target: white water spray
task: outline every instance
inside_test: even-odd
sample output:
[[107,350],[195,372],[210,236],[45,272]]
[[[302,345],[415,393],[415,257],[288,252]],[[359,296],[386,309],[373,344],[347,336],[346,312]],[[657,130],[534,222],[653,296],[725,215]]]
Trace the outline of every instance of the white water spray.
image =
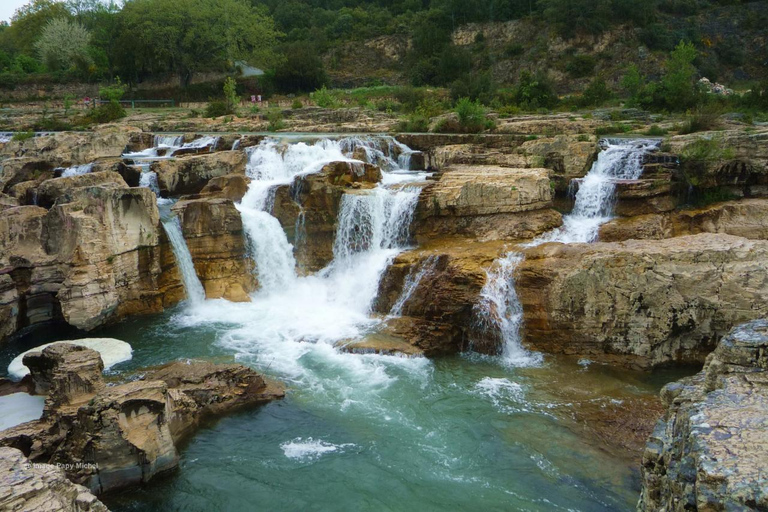
[[79,165],[70,167],[63,170],[61,177],[70,177],[79,175],[83,175],[91,172],[93,167],[93,163],[89,163],[87,164]]
[[405,280],[402,292],[390,310],[389,316],[393,317],[402,315],[403,309],[413,294],[420,284],[423,278],[435,271],[439,260],[437,256],[431,255],[418,265],[412,268]]

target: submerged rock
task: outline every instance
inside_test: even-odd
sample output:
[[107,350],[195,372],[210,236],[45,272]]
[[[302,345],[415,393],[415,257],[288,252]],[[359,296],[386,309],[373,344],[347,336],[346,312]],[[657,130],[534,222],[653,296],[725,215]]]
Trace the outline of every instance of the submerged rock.
[[768,320],[761,319],[736,327],[719,344],[715,351],[708,356],[704,369],[699,374],[668,385],[662,390],[661,396],[667,410],[649,439],[643,456],[642,473],[642,490],[638,511],[729,510],[768,510],[768,479],[765,474],[768,457],[768,429],[765,414],[768,409]]

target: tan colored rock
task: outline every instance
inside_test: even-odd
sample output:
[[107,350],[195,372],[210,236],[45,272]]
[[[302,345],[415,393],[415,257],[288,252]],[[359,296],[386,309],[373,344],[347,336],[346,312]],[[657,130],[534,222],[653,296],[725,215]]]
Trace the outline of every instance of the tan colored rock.
[[249,179],[242,175],[232,174],[220,177],[212,178],[203,188],[200,193],[201,195],[215,197],[223,197],[232,201],[237,202],[241,201],[248,189]]
[[601,226],[599,237],[600,241],[609,242],[637,239],[661,239],[703,233],[723,233],[755,240],[768,240],[768,199],[747,199],[745,200],[720,203],[699,209],[674,211],[667,214],[652,214],[624,219],[616,219]]
[[642,491],[637,511],[732,510],[761,510],[768,507],[768,487],[765,480],[765,463],[768,458],[768,430],[764,419],[768,403],[768,321],[761,319],[734,328],[718,345],[699,374],[667,385],[660,394],[667,409],[647,443],[642,462]]
[[15,208],[13,207],[19,206],[19,200],[15,197],[0,193],[0,212],[10,208]]
[[133,136],[139,132],[138,128],[121,125],[102,125],[89,132],[58,132],[42,137],[36,137],[22,141],[11,141],[0,149],[0,154],[18,157],[25,157],[52,162],[56,162],[57,166],[66,167],[93,162],[100,158],[109,157],[117,157],[121,155]]
[[549,171],[545,169],[515,169],[490,166],[455,166],[441,174],[438,181],[426,187],[419,198],[413,230],[417,240],[421,241],[450,235],[471,236],[483,240],[532,238],[562,223],[561,215],[551,209],[553,194],[549,179]]
[[210,179],[231,174],[244,174],[247,157],[243,151],[221,151],[213,153],[189,156],[154,162],[151,167],[152,171],[156,172],[161,193],[174,196],[184,194],[194,194],[200,192],[206,185]]
[[181,200],[174,207],[174,211],[179,215],[183,232],[198,276],[205,289],[207,298],[223,298],[236,302],[250,302],[249,294],[256,290],[257,284],[246,248],[241,217],[231,200],[226,198],[202,197],[198,199]]
[[86,487],[70,482],[61,468],[47,464],[32,464],[20,450],[8,447],[0,447],[0,509],[5,511],[42,512],[108,512],[107,508]]
[[104,369],[104,364],[98,352],[78,345],[62,344],[56,344],[45,348],[40,352],[31,352],[24,356],[23,364],[30,369],[35,388],[35,394],[48,395],[46,401],[46,413],[51,414],[60,406],[82,404],[104,388],[102,373]]
[[127,188],[128,186],[123,178],[117,172],[109,171],[95,172],[67,177],[63,177],[52,179],[45,181],[39,186],[37,194],[37,205],[50,209],[60,198],[67,196],[63,201],[67,201],[77,190],[81,188],[98,186],[102,188]]
[[519,268],[516,287],[524,312],[524,340],[534,348],[547,352],[584,355],[634,366],[645,367],[672,362],[686,363],[701,362],[720,337],[736,324],[767,314],[768,308],[768,268],[764,263],[768,253],[768,243],[719,234],[702,234],[665,240],[568,245],[548,244],[526,250],[526,258]]
[[0,192],[9,192],[12,187],[24,182],[30,182],[39,183],[43,181],[54,177],[54,169],[60,166],[60,160],[55,158],[53,159],[44,159],[28,157],[20,157],[18,158],[11,158],[4,160],[0,163]]

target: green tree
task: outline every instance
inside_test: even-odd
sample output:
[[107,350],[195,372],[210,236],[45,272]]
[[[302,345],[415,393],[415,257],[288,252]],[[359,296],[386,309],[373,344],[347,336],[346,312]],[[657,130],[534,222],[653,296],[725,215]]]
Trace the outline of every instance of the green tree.
[[18,9],[12,17],[8,35],[16,51],[31,57],[36,54],[35,43],[42,33],[49,22],[55,19],[69,19],[71,15],[65,4],[61,2],[52,0],[32,0],[31,2]]
[[666,107],[672,110],[684,110],[694,106],[698,98],[698,91],[696,87],[696,69],[693,64],[698,52],[692,43],[681,41],[671,53],[665,65],[665,74],[661,81],[661,88],[662,100]]
[[53,71],[69,69],[75,67],[82,70],[86,70],[91,60],[88,50],[90,39],[90,34],[80,23],[63,18],[57,18],[48,22],[35,44],[35,48],[40,59],[48,69]]
[[274,50],[278,34],[271,17],[260,7],[254,7],[244,0],[132,0],[127,0],[121,12],[123,36],[121,42],[123,52],[129,54],[133,62],[123,63],[137,72],[160,71],[171,70],[177,74],[181,87],[187,87],[196,72],[207,69],[220,69],[233,66],[235,60],[245,60],[254,66],[269,67],[277,62]]

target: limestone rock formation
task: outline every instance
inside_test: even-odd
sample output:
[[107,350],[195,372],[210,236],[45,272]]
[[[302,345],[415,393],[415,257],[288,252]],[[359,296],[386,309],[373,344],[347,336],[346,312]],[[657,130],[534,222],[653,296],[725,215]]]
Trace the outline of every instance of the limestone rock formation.
[[195,199],[181,199],[174,207],[181,221],[182,230],[198,276],[205,289],[207,298],[222,298],[238,302],[250,301],[249,294],[257,288],[250,259],[247,257],[241,217],[232,200],[218,195],[238,194],[240,186],[248,186],[235,179],[231,179],[237,185],[225,185],[215,193],[216,186],[209,183],[204,191],[212,191]]
[[534,348],[552,353],[576,354],[642,367],[671,362],[701,362],[714,347],[719,338],[735,325],[765,315],[768,310],[768,243],[720,234],[700,234],[665,240],[568,245],[548,244],[526,250],[524,262],[520,265],[517,280],[517,291],[524,310],[525,341]]
[[104,171],[102,172],[95,172],[67,177],[61,177],[44,181],[37,189],[37,205],[46,208],[51,208],[56,202],[60,198],[66,194],[74,194],[78,189],[97,186],[104,188],[128,188],[127,184],[120,174],[112,171]]
[[344,161],[327,163],[319,172],[297,177],[292,184],[278,187],[275,192],[274,207],[272,213],[280,222],[294,246],[294,252],[301,271],[314,272],[326,266],[333,258],[333,247],[339,210],[344,194],[373,188],[381,178],[381,171],[375,165]]
[[446,170],[435,183],[427,186],[420,196],[414,228],[414,232],[418,240],[430,239],[436,236],[455,235],[471,236],[482,240],[531,238],[562,223],[560,214],[551,209],[553,194],[547,169],[516,169],[491,166],[455,166]]
[[108,512],[108,510],[86,487],[72,483],[61,468],[46,464],[32,464],[20,450],[8,447],[0,447],[0,509],[5,511],[32,512]]
[[598,240],[606,242],[623,241],[633,239],[660,239],[702,233],[723,233],[750,239],[763,240],[768,239],[768,200],[760,199],[745,199],[745,200],[720,203],[699,209],[679,210],[663,214],[650,214],[627,218],[616,219],[601,226]]
[[152,163],[151,170],[157,173],[159,187],[163,195],[178,196],[178,195],[199,193],[206,185],[210,179],[231,174],[244,174],[247,157],[243,151],[222,151],[213,153],[196,155],[159,161]]
[[734,328],[708,357],[704,369],[696,375],[668,385],[662,390],[661,396],[667,410],[647,442],[642,465],[642,491],[638,511],[657,511],[764,510],[768,508],[768,480],[765,473],[768,456],[768,430],[764,413],[768,408],[768,321],[761,319]]
[[100,371],[102,366],[98,353],[92,350],[67,344],[60,344],[24,358],[29,363],[33,382],[49,387],[44,417],[0,432],[0,446],[9,446],[20,449],[35,463],[53,463],[63,465],[70,480],[87,486],[96,494],[145,482],[160,473],[178,466],[178,444],[195,430],[201,421],[244,407],[264,403],[284,396],[281,388],[267,382],[254,371],[238,364],[215,364],[203,362],[178,362],[148,370],[129,382],[106,387]]

